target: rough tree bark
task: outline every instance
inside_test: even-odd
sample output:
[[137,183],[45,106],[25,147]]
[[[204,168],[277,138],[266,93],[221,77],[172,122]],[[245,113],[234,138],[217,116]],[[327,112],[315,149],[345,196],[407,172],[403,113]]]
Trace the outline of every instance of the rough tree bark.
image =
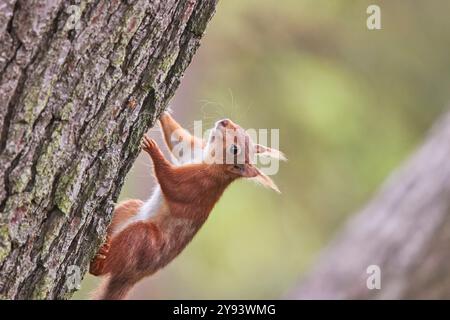
[[[447,113],[434,127],[427,141],[405,165],[393,174],[378,194],[361,213],[352,218],[338,238],[324,252],[311,273],[292,293],[292,298],[309,299],[344,299],[348,298],[369,299],[430,298],[450,298],[450,251],[448,247],[450,240],[450,113]],[[381,270],[381,289],[368,290],[366,283],[369,274],[365,271],[369,265],[378,265]]]
[[139,143],[145,131],[152,126],[179,84],[182,75],[198,46],[207,24],[213,14],[217,0],[132,0],[124,1],[0,0],[0,298],[15,299],[37,298],[42,299],[71,297],[73,289],[64,284],[74,266],[78,266],[84,275],[89,261],[100,244],[125,177],[139,151]]

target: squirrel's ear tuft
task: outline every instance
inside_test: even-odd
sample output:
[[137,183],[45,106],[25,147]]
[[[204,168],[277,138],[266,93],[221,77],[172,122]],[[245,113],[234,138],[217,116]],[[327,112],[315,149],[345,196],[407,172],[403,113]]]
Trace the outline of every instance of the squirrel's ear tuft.
[[241,176],[247,178],[248,178],[265,187],[269,188],[277,192],[277,193],[281,193],[280,191],[276,185],[271,178],[266,175],[262,172],[255,166],[251,164],[244,164],[246,165],[241,165]]
[[281,192],[277,186],[270,177],[269,177],[261,172],[260,173],[260,174],[250,179],[263,186],[271,189],[278,193],[282,193]]
[[276,149],[268,147],[258,144],[256,144],[255,147],[255,153],[258,155],[265,156],[283,161],[287,161],[287,159],[283,152],[280,151]]

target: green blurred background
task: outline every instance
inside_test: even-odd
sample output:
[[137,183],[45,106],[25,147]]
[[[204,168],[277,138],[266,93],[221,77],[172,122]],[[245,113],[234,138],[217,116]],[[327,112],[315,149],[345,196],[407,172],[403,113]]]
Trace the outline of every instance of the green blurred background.
[[[287,155],[290,161],[281,164],[279,173],[274,177],[282,192],[281,196],[246,181],[239,181],[229,188],[202,229],[183,253],[165,269],[137,286],[129,298],[142,299],[279,298],[301,279],[320,251],[337,232],[349,215],[361,208],[392,170],[402,162],[421,141],[431,124],[447,105],[449,97],[450,73],[450,1],[398,1],[261,0],[222,0],[219,4],[198,52],[189,68],[171,105],[175,118],[188,128],[192,128],[194,120],[203,120],[205,128],[220,118],[228,117],[247,128],[280,128],[280,147]],[[152,188],[151,161],[142,154],[128,176],[120,198],[148,198]],[[381,8],[382,30],[369,31],[366,27],[366,9],[369,4],[378,4]],[[74,299],[86,299],[99,280],[87,275]],[[153,128],[150,134],[157,137],[159,128]]]

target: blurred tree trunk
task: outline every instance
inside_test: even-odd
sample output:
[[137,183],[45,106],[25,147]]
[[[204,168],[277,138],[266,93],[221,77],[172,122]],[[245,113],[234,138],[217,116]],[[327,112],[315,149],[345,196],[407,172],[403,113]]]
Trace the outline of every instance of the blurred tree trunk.
[[[448,245],[450,241],[450,113],[447,113],[434,127],[427,141],[405,165],[392,175],[376,197],[369,203],[365,209],[351,220],[333,243],[321,255],[317,264],[299,287],[293,291],[291,297],[303,299],[343,299],[348,298],[369,299],[430,298],[450,298],[450,251]],[[366,268],[371,265],[378,265],[381,270],[381,289],[369,290],[366,284],[369,275]]]
[[85,273],[87,265],[100,244],[125,177],[139,151],[139,143],[144,133],[152,126],[179,84],[182,75],[198,46],[206,25],[213,14],[217,0],[172,0],[162,1],[134,0],[122,1],[0,0],[0,266],[0,298],[68,298],[74,290],[71,284],[78,268],[81,276]]

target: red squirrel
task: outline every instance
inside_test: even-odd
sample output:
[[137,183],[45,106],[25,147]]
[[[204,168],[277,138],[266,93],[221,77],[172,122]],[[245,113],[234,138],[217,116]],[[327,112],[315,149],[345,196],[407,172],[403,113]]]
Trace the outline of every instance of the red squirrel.
[[[104,276],[104,280],[94,295],[94,299],[124,299],[131,288],[140,280],[153,274],[173,260],[188,244],[206,220],[214,206],[230,183],[239,178],[252,178],[262,184],[279,192],[272,180],[258,169],[250,159],[256,153],[284,160],[283,154],[278,150],[255,144],[242,128],[228,119],[218,121],[207,139],[197,138],[181,127],[166,111],[160,118],[160,124],[165,142],[178,163],[174,164],[167,160],[154,140],[145,135],[142,141],[141,148],[151,156],[154,166],[154,171],[158,184],[149,200],[145,202],[138,200],[126,200],[116,206],[111,223],[107,230],[106,240],[90,264],[90,273],[96,276]],[[176,152],[180,146],[191,147],[186,149],[197,152],[197,158],[187,160],[186,152]],[[220,161],[226,158],[232,161]]]

